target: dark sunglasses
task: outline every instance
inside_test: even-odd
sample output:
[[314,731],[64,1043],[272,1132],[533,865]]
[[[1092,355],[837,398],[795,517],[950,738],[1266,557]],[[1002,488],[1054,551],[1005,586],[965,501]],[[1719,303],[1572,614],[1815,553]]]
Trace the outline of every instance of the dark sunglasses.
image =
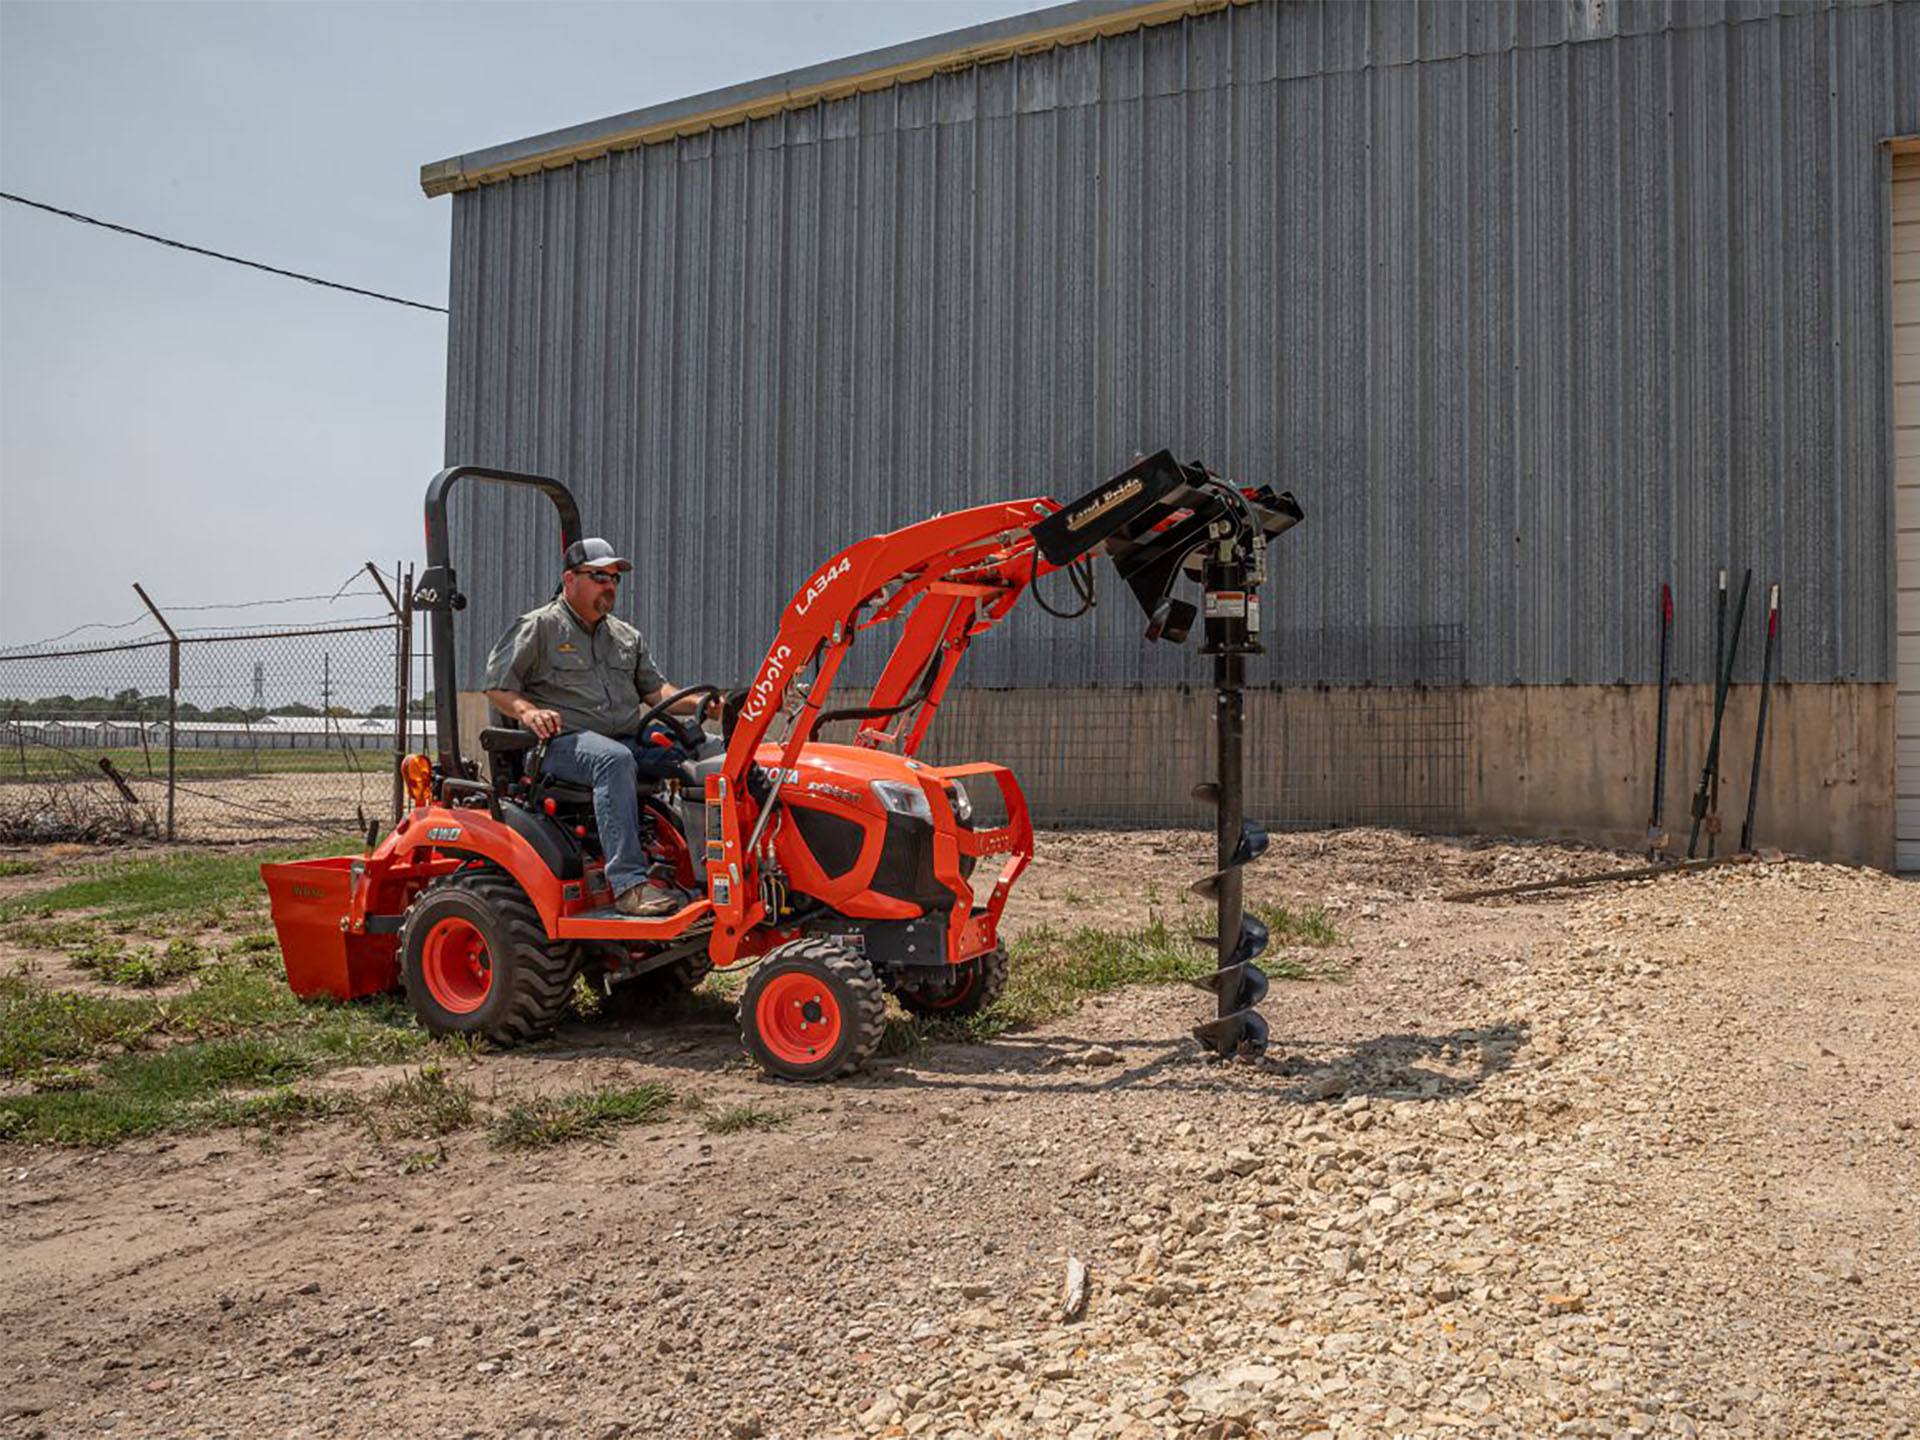
[[618,585],[621,580],[621,573],[617,571],[603,571],[583,569],[577,572],[587,578],[605,584]]

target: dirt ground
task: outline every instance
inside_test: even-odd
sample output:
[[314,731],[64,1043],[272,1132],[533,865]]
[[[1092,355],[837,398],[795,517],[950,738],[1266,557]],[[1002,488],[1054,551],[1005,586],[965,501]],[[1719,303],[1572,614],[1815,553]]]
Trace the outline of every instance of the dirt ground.
[[[1264,1005],[1275,1039],[1266,1064],[1210,1065],[1185,1034],[1209,999],[1188,988],[1122,990],[1033,1031],[881,1061],[869,1076],[819,1089],[773,1085],[743,1064],[729,1028],[569,1027],[556,1050],[475,1059],[467,1079],[482,1091],[653,1079],[721,1106],[746,1103],[790,1118],[778,1129],[711,1135],[690,1110],[600,1144],[508,1156],[461,1135],[438,1166],[414,1173],[352,1125],[324,1124],[263,1146],[235,1131],[94,1153],[0,1147],[0,1435],[775,1437],[1545,1436],[1901,1436],[1920,1425],[1920,891],[1880,874],[1796,861],[1474,905],[1445,902],[1441,892],[1627,863],[1630,857],[1536,845],[1462,844],[1356,831],[1280,838],[1253,871],[1255,895],[1323,907],[1340,933],[1329,980],[1277,984]],[[1137,925],[1207,867],[1200,835],[1048,834],[1011,923]],[[1058,1310],[1069,1256],[1089,1267],[1089,1300],[1077,1322]]]

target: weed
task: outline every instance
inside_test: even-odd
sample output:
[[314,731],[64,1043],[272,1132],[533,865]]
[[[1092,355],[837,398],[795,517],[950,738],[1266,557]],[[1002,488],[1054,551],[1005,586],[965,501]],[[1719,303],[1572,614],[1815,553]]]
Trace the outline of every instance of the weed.
[[257,931],[241,937],[230,945],[229,953],[238,956],[273,956],[276,960],[281,952],[276,934],[270,931]]
[[792,1117],[788,1114],[759,1110],[750,1105],[737,1105],[711,1115],[705,1122],[705,1128],[709,1133],[727,1135],[752,1130],[771,1130],[787,1124]]
[[36,874],[40,868],[37,862],[29,860],[6,859],[0,861],[0,877],[8,878]]
[[450,1080],[442,1066],[426,1063],[418,1071],[384,1087],[374,1096],[368,1118],[376,1134],[426,1138],[440,1137],[471,1126],[475,1117],[475,1096],[471,1088],[458,1080]]
[[171,983],[200,969],[206,953],[197,942],[183,938],[172,940],[162,952],[146,946],[131,951],[120,941],[97,938],[82,949],[71,953],[74,963],[111,983],[134,988],[152,988]]
[[271,1132],[279,1132],[337,1113],[345,1103],[337,1097],[303,1092],[282,1085],[262,1094],[219,1097],[193,1117],[189,1128],[206,1128],[236,1126],[256,1126]]
[[444,1164],[448,1157],[447,1150],[443,1142],[433,1149],[410,1152],[405,1156],[401,1167],[402,1173],[408,1175],[429,1172]]
[[614,1128],[657,1120],[671,1098],[666,1087],[652,1083],[631,1087],[617,1087],[556,1097],[544,1097],[508,1106],[491,1132],[492,1144],[501,1149],[538,1149],[577,1140],[598,1139]]
[[81,1067],[53,1064],[28,1073],[22,1077],[35,1092],[43,1093],[92,1089],[97,1084],[98,1076],[92,1071]]
[[91,920],[42,920],[16,920],[6,926],[7,937],[15,943],[27,947],[51,950],[68,950],[96,943],[100,936],[100,927]]
[[453,1033],[436,1038],[432,1043],[435,1050],[441,1055],[449,1059],[473,1060],[485,1052],[486,1042],[481,1035],[469,1033]]
[[575,975],[572,987],[572,1005],[577,1016],[583,1020],[591,1020],[600,1016],[605,1006],[606,997],[583,975]]

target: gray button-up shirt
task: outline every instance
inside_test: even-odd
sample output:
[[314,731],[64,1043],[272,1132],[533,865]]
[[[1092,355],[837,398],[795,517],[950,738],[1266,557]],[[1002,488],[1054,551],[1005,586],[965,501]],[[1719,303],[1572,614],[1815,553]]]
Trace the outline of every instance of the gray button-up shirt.
[[635,735],[646,697],[667,683],[654,664],[643,636],[635,627],[609,614],[590,631],[561,596],[553,601],[522,616],[497,642],[489,656],[484,689],[516,692],[560,714],[567,731],[590,731],[611,736]]

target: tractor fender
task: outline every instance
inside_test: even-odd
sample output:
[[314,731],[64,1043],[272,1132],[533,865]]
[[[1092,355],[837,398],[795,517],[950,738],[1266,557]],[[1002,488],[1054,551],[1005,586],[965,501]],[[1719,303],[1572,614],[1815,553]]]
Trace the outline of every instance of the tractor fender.
[[571,842],[560,823],[547,816],[516,807],[502,807],[502,821],[530,844],[553,874],[563,880],[580,880],[584,869],[579,848]]
[[415,809],[399,823],[387,842],[391,858],[411,858],[416,851],[428,850],[441,855],[479,860],[497,867],[512,877],[536,908],[547,934],[553,934],[563,907],[563,882],[534,844],[507,822],[494,820],[483,810],[449,808],[437,805]]

